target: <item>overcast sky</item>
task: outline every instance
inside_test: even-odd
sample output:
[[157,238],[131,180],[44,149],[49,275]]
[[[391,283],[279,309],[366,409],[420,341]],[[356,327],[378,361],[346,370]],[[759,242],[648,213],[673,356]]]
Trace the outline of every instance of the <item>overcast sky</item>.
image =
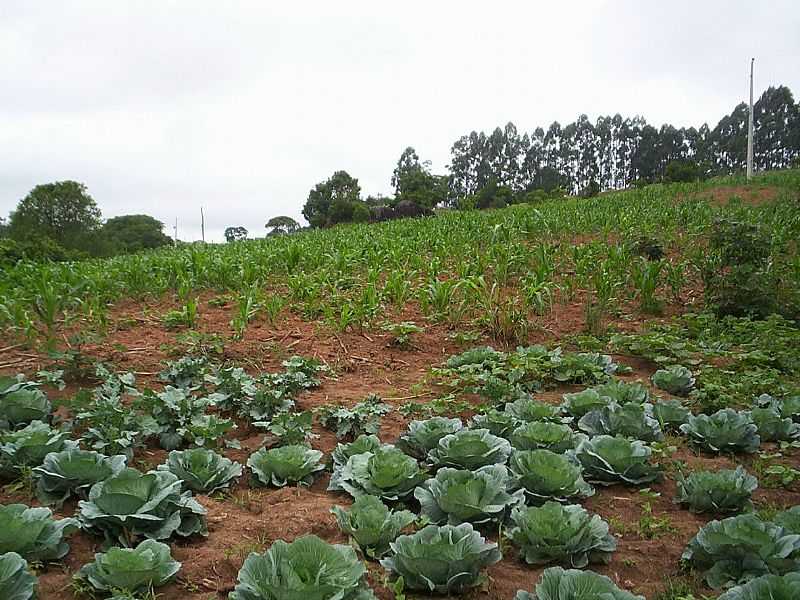
[[0,5],[0,215],[5,215],[34,185],[67,178],[84,182],[106,217],[147,212],[165,223],[169,234],[177,216],[180,239],[199,239],[199,206],[206,208],[206,239],[221,240],[225,226],[242,225],[259,237],[268,218],[285,213],[298,219],[310,187],[342,168],[359,179],[364,194],[390,193],[390,174],[402,150],[411,144],[442,173],[453,142],[463,134],[513,121],[521,131],[575,119],[579,114],[642,114],[653,124],[696,125],[717,120],[747,96],[748,57],[756,56],[756,94],[770,85],[784,84],[800,95],[800,2],[786,1],[542,2],[465,1],[331,2],[112,0],[89,1],[1,0]]

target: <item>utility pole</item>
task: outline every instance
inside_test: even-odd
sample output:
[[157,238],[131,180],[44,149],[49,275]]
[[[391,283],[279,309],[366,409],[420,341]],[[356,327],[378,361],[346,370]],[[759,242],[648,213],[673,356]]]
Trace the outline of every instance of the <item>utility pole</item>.
[[178,219],[176,216],[175,220],[174,231],[174,245],[177,246],[178,242]]
[[754,58],[751,58],[750,79],[749,111],[748,126],[747,155],[747,160],[746,177],[749,182],[751,180],[753,172],[753,147],[754,125],[753,121],[754,117],[753,98],[753,72]]
[[201,216],[201,238],[203,242],[205,242],[204,229],[204,214],[202,204],[200,208]]

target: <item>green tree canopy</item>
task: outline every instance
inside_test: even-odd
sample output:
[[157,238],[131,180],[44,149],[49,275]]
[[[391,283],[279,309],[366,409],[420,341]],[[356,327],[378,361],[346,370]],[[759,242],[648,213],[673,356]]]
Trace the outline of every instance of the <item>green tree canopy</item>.
[[430,172],[430,161],[421,162],[413,147],[407,147],[401,155],[393,172],[391,182],[395,189],[397,203],[404,200],[410,201],[422,207],[431,209],[440,203],[446,200],[448,193],[448,182],[447,177],[434,175]]
[[102,228],[102,233],[113,251],[125,253],[160,247],[171,243],[172,239],[163,233],[163,223],[148,215],[139,214],[137,215],[124,215],[108,219]]
[[337,205],[335,213],[336,219],[348,213],[352,215],[353,209],[346,205],[360,202],[360,194],[361,190],[357,180],[344,171],[337,171],[327,180],[316,185],[310,192],[302,213],[312,227],[322,227],[342,221],[332,221],[331,216],[333,204]]
[[277,216],[272,218],[266,223],[265,227],[271,229],[269,235],[285,233],[286,235],[297,231],[300,227],[299,223],[292,218],[287,216]]
[[226,241],[230,243],[236,241],[245,240],[248,234],[248,230],[241,226],[233,226],[225,228],[224,234]]

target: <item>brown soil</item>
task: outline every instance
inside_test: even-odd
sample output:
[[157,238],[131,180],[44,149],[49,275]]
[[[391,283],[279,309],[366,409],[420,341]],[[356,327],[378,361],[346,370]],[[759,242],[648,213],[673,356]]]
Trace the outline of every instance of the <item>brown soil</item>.
[[724,186],[715,188],[697,194],[697,197],[706,199],[713,204],[720,206],[725,206],[735,199],[738,199],[747,204],[758,206],[775,200],[779,193],[779,188],[766,186],[762,187],[750,186]]

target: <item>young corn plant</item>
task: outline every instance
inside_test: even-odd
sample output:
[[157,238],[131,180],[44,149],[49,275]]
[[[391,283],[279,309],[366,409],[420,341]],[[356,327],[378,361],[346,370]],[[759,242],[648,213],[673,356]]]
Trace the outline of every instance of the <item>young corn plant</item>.
[[639,260],[634,262],[632,266],[632,278],[636,287],[636,294],[642,311],[649,314],[660,315],[663,311],[663,303],[656,295],[664,268],[664,261],[649,261],[641,257]]

